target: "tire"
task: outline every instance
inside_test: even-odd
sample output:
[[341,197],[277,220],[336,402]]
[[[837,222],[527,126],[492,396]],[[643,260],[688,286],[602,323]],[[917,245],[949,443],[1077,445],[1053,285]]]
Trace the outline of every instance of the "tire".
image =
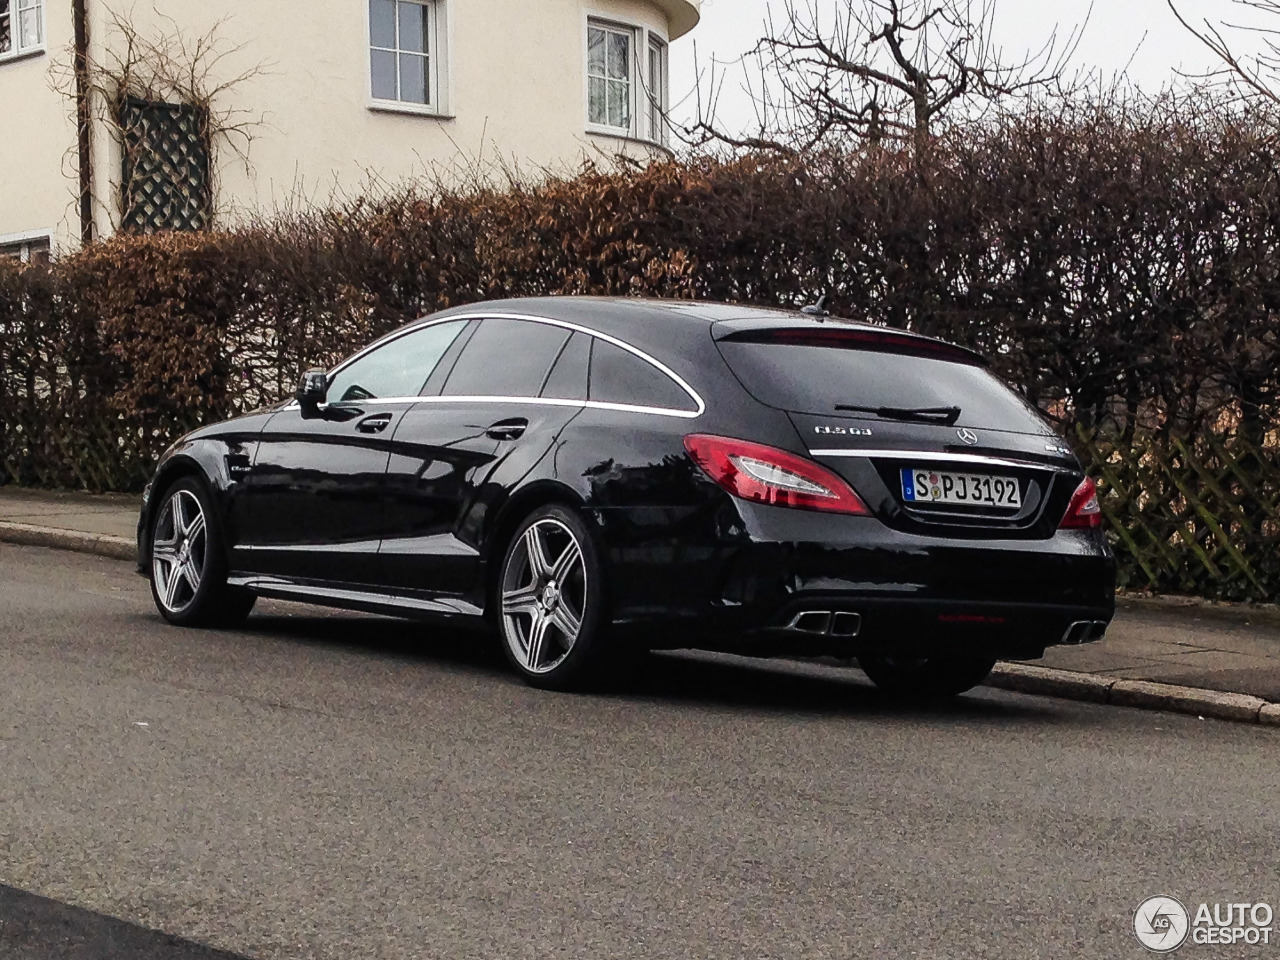
[[161,615],[172,624],[187,627],[235,626],[244,623],[256,601],[256,595],[227,585],[228,569],[220,519],[206,485],[193,475],[179,479],[166,490],[155,511],[149,535],[149,578],[153,599]]
[[495,588],[494,607],[504,654],[516,673],[532,686],[555,690],[588,689],[603,680],[611,663],[604,634],[604,577],[600,556],[590,529],[577,514],[561,505],[550,505],[537,509],[521,523],[504,553]]
[[865,655],[858,658],[859,665],[876,686],[886,693],[900,698],[934,699],[950,698],[965,692],[980,684],[990,673],[996,662],[994,658],[976,657],[963,657],[895,658],[883,655]]

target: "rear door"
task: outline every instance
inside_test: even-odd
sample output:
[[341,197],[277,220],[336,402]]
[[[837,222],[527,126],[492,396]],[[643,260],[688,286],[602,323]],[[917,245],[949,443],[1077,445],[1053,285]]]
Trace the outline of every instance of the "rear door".
[[787,412],[813,458],[843,475],[883,522],[903,531],[968,536],[1035,538],[1052,536],[1082,475],[1078,461],[1035,408],[992,374],[978,356],[947,344],[893,331],[833,323],[781,328],[720,324],[715,333],[720,351],[737,377],[756,399]]
[[507,495],[546,455],[565,426],[581,410],[585,397],[590,336],[552,323],[510,318],[485,318],[479,324],[446,374],[432,378],[421,400],[407,411],[396,432],[387,472],[387,493],[392,525],[381,546],[382,566],[387,583],[398,590],[414,590],[432,594],[462,594],[476,586],[479,575],[479,548],[486,520],[499,508]]

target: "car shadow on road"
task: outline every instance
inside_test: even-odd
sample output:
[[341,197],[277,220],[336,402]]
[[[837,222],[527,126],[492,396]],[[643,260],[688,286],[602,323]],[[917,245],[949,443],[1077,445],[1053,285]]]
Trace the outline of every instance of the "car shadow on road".
[[1062,719],[1050,704],[1030,698],[992,697],[981,691],[945,700],[904,700],[886,695],[873,686],[856,667],[782,659],[757,659],[689,651],[653,654],[642,661],[609,691],[612,695],[697,703],[810,715],[851,715],[871,717],[980,722],[1023,720],[1054,722]]
[[[767,660],[692,651],[658,652],[633,658],[617,676],[585,696],[818,716],[844,715],[987,724],[993,722],[1032,721],[1038,724],[1070,722],[1052,701],[981,690],[954,699],[939,701],[899,701],[880,692],[855,668],[815,662],[780,659]],[[314,615],[255,614],[241,631],[258,637],[348,650],[361,655],[402,658],[408,665],[444,667],[456,671],[489,677],[494,683],[524,686],[507,665],[496,638],[488,634],[415,622],[360,615],[321,613]]]
[[392,656],[420,662],[436,661],[505,676],[508,669],[496,638],[484,632],[414,621],[345,612],[307,612],[299,614],[255,614],[236,632],[254,635],[264,640],[278,640],[347,650],[381,657]]

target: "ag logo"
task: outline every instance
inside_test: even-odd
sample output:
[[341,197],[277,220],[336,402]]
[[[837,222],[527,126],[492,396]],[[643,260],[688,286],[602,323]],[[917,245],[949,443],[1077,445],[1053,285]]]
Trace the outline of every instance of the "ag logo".
[[964,443],[971,445],[976,444],[980,441],[978,437],[972,430],[966,428],[962,428],[956,431],[958,436]]
[[1163,953],[1174,951],[1183,944],[1188,935],[1190,920],[1187,910],[1178,899],[1160,894],[1144,900],[1136,909],[1133,922],[1135,934],[1144,947],[1154,952]]

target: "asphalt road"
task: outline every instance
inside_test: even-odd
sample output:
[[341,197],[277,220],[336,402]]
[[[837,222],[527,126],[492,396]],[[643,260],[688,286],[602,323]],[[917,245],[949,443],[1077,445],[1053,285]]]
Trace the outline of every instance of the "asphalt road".
[[[982,691],[937,709],[894,707],[853,671],[708,657],[656,656],[616,691],[587,697],[531,691],[506,673],[498,656],[467,637],[385,620],[266,603],[244,632],[187,632],[162,625],[142,582],[125,563],[0,544],[0,885],[0,952],[0,957],[108,956],[57,947],[59,937],[158,936],[127,955],[166,958],[213,956],[174,937],[251,957],[395,958],[1146,957],[1130,930],[1134,907],[1149,894],[1170,893],[1189,903],[1266,900],[1279,909],[1280,730]],[[1257,956],[1280,948],[1187,946],[1178,956]]]

